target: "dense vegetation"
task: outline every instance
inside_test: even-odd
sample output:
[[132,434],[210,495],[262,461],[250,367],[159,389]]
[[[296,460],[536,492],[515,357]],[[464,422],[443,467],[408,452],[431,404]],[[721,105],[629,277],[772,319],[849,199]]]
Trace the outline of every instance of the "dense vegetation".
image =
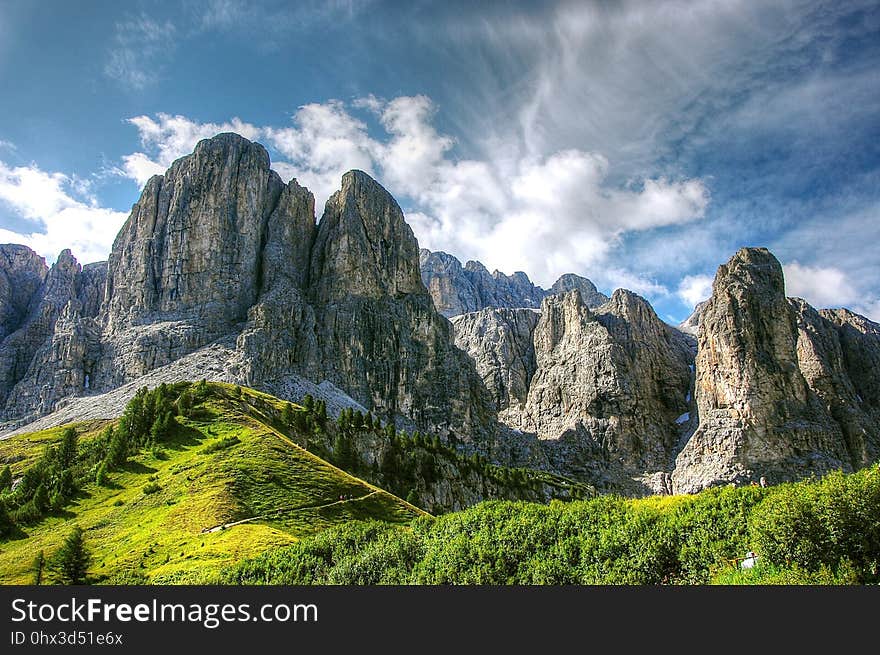
[[[100,485],[107,484],[108,472],[122,468],[130,456],[144,449],[160,446],[176,424],[175,414],[186,416],[191,410],[194,396],[187,384],[169,385],[163,384],[151,391],[141,388],[127,405],[123,415],[116,426],[109,426],[96,438],[80,445],[76,427],[68,426],[63,429],[59,443],[47,446],[41,457],[25,471],[14,488],[11,472],[8,465],[0,473],[0,537],[15,533],[17,527],[35,524],[48,513],[63,510],[87,482],[95,481]],[[195,393],[206,393],[206,385],[195,385]]]
[[[225,573],[224,582],[243,584],[667,584],[742,583],[876,583],[880,577],[880,468],[876,467],[849,475],[834,473],[822,479],[772,487],[715,488],[694,496],[658,497],[636,500],[605,496],[585,501],[539,505],[532,503],[492,501],[450,515],[418,518],[408,526],[392,526],[374,522],[340,526],[240,564]],[[751,549],[758,554],[758,565],[752,570],[740,570],[736,561]]]
[[[229,565],[341,523],[369,519],[390,523],[406,523],[422,512],[398,498],[350,475],[299,447],[253,406],[257,405],[281,412],[285,403],[266,394],[225,384],[200,382],[176,384],[136,394],[120,419],[88,422],[15,436],[0,441],[0,482],[13,512],[7,512],[9,531],[0,537],[0,583],[75,581],[123,584],[200,582]],[[25,491],[43,483],[50,495],[58,478],[72,480],[73,492],[26,521],[12,522],[13,514],[44,494]],[[63,561],[68,572],[61,576]]]
[[[418,505],[420,494],[455,473],[461,486],[470,473],[469,485],[479,484],[481,496],[494,498],[542,500],[548,495],[564,499],[580,499],[593,496],[596,491],[589,486],[551,473],[524,468],[503,467],[491,463],[485,455],[471,451],[452,436],[451,441],[443,442],[438,436],[397,430],[394,425],[351,408],[343,409],[335,421],[328,419],[325,403],[307,395],[298,409],[286,402],[278,417],[279,429],[285,430],[303,447],[339,467]],[[453,509],[446,506],[432,505],[423,508],[433,513],[441,513]]]
[[[539,497],[540,484],[571,496],[590,495],[591,489],[539,472],[497,467],[460,445],[417,433],[405,434],[367,414],[346,410],[334,421],[322,402],[307,396],[298,406],[249,389],[201,381],[139,390],[118,420],[63,427],[4,440],[0,450],[0,582],[199,583],[209,581],[250,584],[646,584],[877,583],[880,579],[880,467],[775,487],[716,488],[693,496],[669,496],[630,500],[612,496],[546,504],[495,500],[433,518],[365,480],[372,481],[417,504],[425,488],[453,471],[488,496]],[[758,566],[742,571],[737,562],[749,549],[758,553]]]

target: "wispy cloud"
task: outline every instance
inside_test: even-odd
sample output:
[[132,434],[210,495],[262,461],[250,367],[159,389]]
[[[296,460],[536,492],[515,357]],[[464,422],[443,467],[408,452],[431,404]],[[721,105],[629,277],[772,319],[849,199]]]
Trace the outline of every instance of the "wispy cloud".
[[140,91],[158,82],[175,48],[176,27],[169,21],[158,21],[144,14],[116,23],[104,70],[105,74],[129,89]]

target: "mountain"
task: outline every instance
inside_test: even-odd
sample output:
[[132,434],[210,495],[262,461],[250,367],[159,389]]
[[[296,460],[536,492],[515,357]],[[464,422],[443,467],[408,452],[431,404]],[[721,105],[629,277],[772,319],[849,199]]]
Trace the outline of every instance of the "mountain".
[[494,396],[500,420],[511,429],[536,436],[551,468],[585,479],[603,489],[625,489],[634,493],[665,489],[666,475],[677,445],[690,421],[693,357],[686,337],[660,320],[646,301],[630,291],[618,290],[605,304],[591,310],[577,291],[545,297],[539,314],[530,310],[488,309],[454,318],[457,344],[474,358],[478,372]]
[[[781,265],[766,249],[744,248],[718,269],[712,294],[678,330],[660,320],[646,299],[620,288],[607,298],[586,278],[565,274],[547,291],[532,284],[523,272],[508,276],[420,247],[397,202],[379,183],[361,171],[348,171],[317,222],[312,194],[294,180],[286,184],[272,171],[266,149],[233,133],[206,140],[147,184],[115,241],[108,262],[82,266],[65,250],[52,267],[24,246],[0,245],[0,393],[4,436],[76,421],[117,418],[139,387],[199,379],[236,384],[296,402],[309,395],[324,402],[332,418],[355,412],[408,435],[405,453],[369,430],[353,434],[351,470],[441,512],[494,496],[534,499],[570,497],[571,483],[631,495],[693,491],[714,485],[795,479],[837,468],[854,471],[880,456],[880,326],[845,309],[816,310],[803,301],[785,297]],[[488,475],[492,465],[531,469],[522,480]],[[389,476],[393,462],[412,474],[407,479]],[[424,475],[413,473],[415,460],[424,461]],[[523,479],[536,488],[525,493]]]
[[815,310],[802,300],[785,298],[782,267],[770,252],[762,248],[744,248],[718,269],[713,285],[713,295],[701,310],[696,368],[696,398],[700,424],[676,460],[673,482],[675,490],[687,492],[718,483],[752,481],[764,477],[772,483],[840,469],[848,471],[868,465],[880,456],[880,435],[876,421],[880,407],[875,391],[880,379],[880,326],[847,310]]
[[[15,297],[6,311],[18,328],[0,343],[0,390],[5,420],[20,424],[47,414],[73,397],[112,391],[213,344],[235,344],[213,377],[280,393],[308,386],[310,380],[343,391],[355,406],[362,406],[390,420],[466,441],[491,429],[494,417],[488,396],[468,358],[454,346],[451,327],[435,310],[419,276],[418,245],[396,202],[379,184],[358,170],[345,175],[341,189],[328,202],[320,224],[315,226],[313,195],[293,181],[285,185],[271,168],[265,148],[232,133],[200,141],[192,154],[176,161],[164,175],[151,178],[115,241],[107,264],[81,268],[66,250],[29,298]],[[19,255],[5,276],[40,276],[39,266]],[[24,304],[30,308],[23,320],[19,317]]]
[[509,276],[497,270],[490,274],[482,263],[470,260],[463,267],[458,259],[444,252],[420,249],[421,277],[433,300],[438,311],[447,318],[492,307],[499,308],[539,308],[544,297],[576,289],[580,292],[585,303],[592,308],[603,303],[609,299],[599,292],[590,280],[571,273],[564,275],[557,280],[549,291],[533,284],[525,273],[517,272]]

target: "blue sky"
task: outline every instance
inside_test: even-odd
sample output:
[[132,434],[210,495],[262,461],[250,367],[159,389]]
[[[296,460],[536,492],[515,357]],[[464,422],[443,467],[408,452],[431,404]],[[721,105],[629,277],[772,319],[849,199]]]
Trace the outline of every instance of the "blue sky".
[[103,259],[145,180],[208,136],[230,129],[265,144],[281,177],[295,177],[315,193],[320,211],[346,170],[360,167],[373,175],[397,197],[422,245],[509,272],[523,270],[544,287],[569,270],[591,277],[603,291],[625,286],[649,298],[662,318],[677,323],[707,294],[715,269],[742,245],[769,246],[785,266],[788,292],[820,306],[848,306],[880,321],[880,5],[875,2],[748,1],[515,3],[290,2],[213,0],[166,3],[5,0],[0,12],[0,242],[25,242],[51,261],[67,246],[84,262]]

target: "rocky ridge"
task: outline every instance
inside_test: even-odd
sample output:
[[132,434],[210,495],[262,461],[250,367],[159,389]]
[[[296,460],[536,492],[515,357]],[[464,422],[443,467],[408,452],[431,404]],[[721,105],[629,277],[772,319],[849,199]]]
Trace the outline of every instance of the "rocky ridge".
[[571,273],[561,276],[548,291],[533,284],[525,273],[520,271],[508,276],[497,270],[491,273],[479,261],[469,261],[463,266],[457,258],[444,252],[420,249],[420,265],[422,281],[428,290],[438,311],[447,318],[488,308],[527,308],[538,309],[545,297],[566,292],[575,289],[579,291],[585,303],[592,308],[607,302],[608,297],[598,291],[590,280]]
[[0,404],[6,432],[36,419],[41,428],[71,420],[114,416],[139,386],[201,377],[251,386],[296,401],[307,393],[326,399],[332,414],[348,406],[483,453],[499,463],[552,470],[601,488],[629,494],[687,492],[718,484],[788,480],[837,468],[851,471],[880,457],[880,326],[845,309],[816,310],[800,299],[786,298],[780,263],[765,249],[745,248],[718,269],[712,294],[678,330],[660,320],[646,300],[623,289],[606,298],[585,278],[566,274],[547,292],[522,275],[491,274],[475,261],[463,267],[453,256],[421,250],[394,197],[362,171],[348,172],[317,223],[312,194],[294,180],[285,185],[271,169],[266,149],[235,134],[201,141],[194,152],[149,181],[116,240],[108,262],[82,266],[65,250],[52,267],[24,246],[0,245]]
[[[149,181],[115,241],[108,263],[81,268],[66,250],[30,298],[27,318],[20,319],[22,300],[16,296],[3,308],[8,324],[21,323],[0,345],[0,385],[6,421],[24,422],[52,411],[68,398],[108,392],[134,382],[215,342],[234,343],[236,356],[226,358],[222,379],[269,390],[288,389],[293,378],[331,385],[383,418],[467,441],[489,429],[495,417],[488,396],[468,358],[454,346],[450,324],[436,313],[419,276],[418,245],[396,202],[377,182],[357,170],[344,175],[342,189],[330,199],[319,227],[315,224],[313,195],[293,180],[286,186],[272,169],[265,148],[232,133],[199,142],[194,152]],[[27,254],[7,249],[15,262],[4,267],[4,276],[40,277],[42,270]]]

